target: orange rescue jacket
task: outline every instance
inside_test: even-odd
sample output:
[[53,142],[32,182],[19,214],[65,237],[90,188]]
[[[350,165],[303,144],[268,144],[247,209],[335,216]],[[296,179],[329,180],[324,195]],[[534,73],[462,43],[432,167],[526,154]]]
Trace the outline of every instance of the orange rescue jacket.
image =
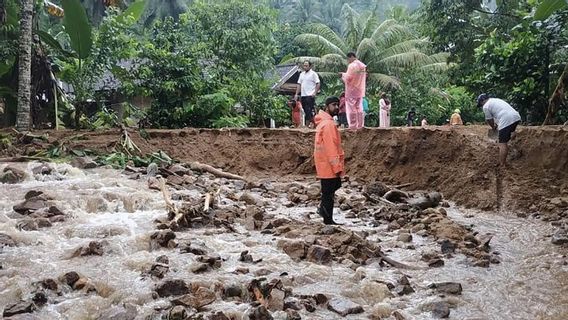
[[333,119],[327,112],[319,111],[319,113],[315,116],[314,121],[316,125],[315,145],[314,150],[314,159],[317,175],[318,178],[323,179],[335,178],[339,175],[343,175],[344,171],[344,152],[341,145],[341,137]]

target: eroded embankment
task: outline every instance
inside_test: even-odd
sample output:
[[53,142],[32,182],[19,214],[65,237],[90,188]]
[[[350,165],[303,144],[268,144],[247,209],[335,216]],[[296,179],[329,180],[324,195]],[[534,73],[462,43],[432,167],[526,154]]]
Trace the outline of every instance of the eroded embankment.
[[[562,127],[525,127],[518,129],[517,139],[512,144],[510,168],[501,170],[496,167],[497,157],[497,145],[486,137],[487,127],[469,126],[458,128],[436,127],[422,128],[365,129],[357,132],[344,131],[342,135],[346,156],[346,170],[349,175],[368,181],[377,180],[393,184],[412,183],[411,189],[437,190],[460,205],[484,209],[501,209],[528,213],[543,212],[563,215],[568,208],[568,130]],[[179,161],[200,161],[238,174],[260,176],[286,176],[311,175],[315,172],[312,159],[313,131],[278,129],[240,129],[226,130],[184,129],[180,130],[149,130],[149,139],[144,140],[135,132],[131,133],[132,138],[145,154],[161,149]],[[87,148],[105,152],[119,139],[120,131],[111,130],[103,132],[85,132],[82,140],[69,142],[71,148]],[[57,132],[49,131],[50,141],[77,134],[70,131]],[[37,148],[37,146],[23,146],[19,151],[25,153],[27,148]]]

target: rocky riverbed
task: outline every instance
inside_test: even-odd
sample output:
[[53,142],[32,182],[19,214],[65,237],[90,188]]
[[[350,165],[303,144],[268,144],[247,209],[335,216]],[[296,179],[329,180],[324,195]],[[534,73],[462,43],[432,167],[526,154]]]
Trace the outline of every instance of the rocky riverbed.
[[565,319],[568,315],[568,263],[566,246],[551,244],[563,238],[554,228],[532,217],[521,218],[509,213],[480,213],[455,207],[434,190],[407,193],[402,186],[390,186],[379,182],[367,183],[354,179],[345,181],[337,196],[336,219],[342,226],[324,226],[316,212],[319,195],[319,183],[310,177],[231,180],[191,169],[188,165],[128,167],[123,172],[101,167],[83,158],[73,164],[27,163],[0,165],[6,184],[0,184],[0,306],[5,318],[18,319],[417,319]]

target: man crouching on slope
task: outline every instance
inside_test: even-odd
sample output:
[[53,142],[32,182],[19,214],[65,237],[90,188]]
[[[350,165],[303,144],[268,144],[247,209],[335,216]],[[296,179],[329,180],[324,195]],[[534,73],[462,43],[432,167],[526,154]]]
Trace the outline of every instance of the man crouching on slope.
[[321,203],[317,213],[324,218],[324,224],[333,225],[337,224],[333,219],[333,210],[335,193],[341,186],[341,177],[344,173],[344,152],[341,145],[341,137],[333,118],[339,111],[339,98],[335,97],[328,97],[325,102],[325,106],[324,110],[320,110],[314,119],[316,126],[315,144],[314,153],[314,160],[316,168],[317,177],[321,182]]

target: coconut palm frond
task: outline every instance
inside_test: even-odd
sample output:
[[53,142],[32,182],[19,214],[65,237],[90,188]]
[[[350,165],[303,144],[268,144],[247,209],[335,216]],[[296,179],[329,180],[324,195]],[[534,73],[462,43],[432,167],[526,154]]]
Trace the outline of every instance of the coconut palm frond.
[[373,40],[369,38],[364,38],[360,43],[357,49],[357,50],[356,54],[359,59],[369,65],[372,64],[375,59],[376,53],[379,52],[378,48]]
[[365,21],[362,29],[362,37],[371,37],[374,31],[378,28],[379,24],[379,20],[376,11],[374,11],[366,17],[364,21]]
[[343,50],[335,44],[321,35],[313,34],[300,34],[293,40],[299,45],[308,48],[310,52],[315,54],[322,55],[332,53],[343,55]]
[[450,56],[450,53],[445,52],[442,52],[434,54],[428,56],[428,61],[431,63],[446,63],[448,60]]
[[348,4],[344,4],[342,11],[342,18],[345,23],[343,34],[346,43],[349,47],[351,49],[355,48],[362,39],[361,28],[359,21],[360,21],[360,15]]
[[395,77],[380,73],[369,73],[369,75],[368,80],[369,84],[376,84],[381,87],[387,89],[396,89],[400,88],[400,81],[396,78]]
[[[394,45],[379,52],[377,52],[379,59],[382,59],[390,56],[399,54],[411,51],[411,50],[420,48],[428,43],[423,39],[412,39],[404,41],[394,44]],[[432,62],[437,62],[436,60]]]
[[422,71],[441,73],[445,72],[452,68],[456,66],[458,64],[452,63],[443,62],[440,62],[436,63],[432,63],[421,66],[418,68]]
[[344,51],[349,51],[343,39],[338,34],[325,24],[319,23],[315,23],[307,26],[307,32],[305,33],[311,34],[315,34],[323,37],[328,40],[336,46],[340,48]]
[[418,65],[422,65],[425,60],[427,59],[427,55],[417,50],[411,50],[411,51],[393,55],[387,57],[380,60],[379,63],[382,65],[390,67],[396,67],[407,68],[414,67]]
[[323,80],[323,82],[329,83],[330,82],[339,80],[339,76],[337,72],[318,72],[318,76]]
[[347,62],[345,58],[345,56],[336,54],[328,54],[323,56],[322,56],[320,60],[321,66],[320,64],[319,70],[326,71],[334,71],[336,72],[347,69]]
[[415,38],[412,32],[408,27],[392,22],[386,25],[384,23],[379,26],[373,33],[371,37],[376,42],[378,46],[387,48],[391,46],[399,41]]
[[308,56],[299,56],[301,57],[296,57],[283,61],[282,64],[301,64],[305,61],[309,61],[313,64],[319,65],[320,64],[322,59],[320,57]]

